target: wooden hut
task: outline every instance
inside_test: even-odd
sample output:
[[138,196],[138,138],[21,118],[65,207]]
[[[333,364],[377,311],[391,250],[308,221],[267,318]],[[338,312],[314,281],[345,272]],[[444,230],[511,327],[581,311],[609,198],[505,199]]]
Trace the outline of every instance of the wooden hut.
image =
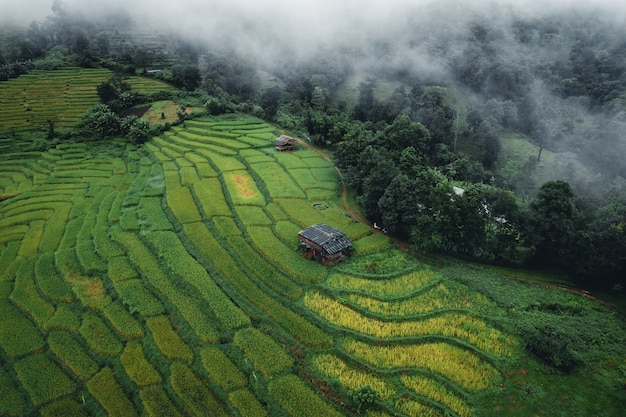
[[351,241],[344,233],[325,224],[317,224],[311,226],[306,229],[302,230],[298,233],[298,238],[300,239],[303,250],[303,255],[309,259],[318,258],[322,263],[329,264],[335,263],[343,259],[344,255],[344,251],[352,245]]
[[288,136],[282,135],[276,139],[275,144],[275,148],[280,151],[290,151],[295,150],[295,146],[296,140],[293,138]]

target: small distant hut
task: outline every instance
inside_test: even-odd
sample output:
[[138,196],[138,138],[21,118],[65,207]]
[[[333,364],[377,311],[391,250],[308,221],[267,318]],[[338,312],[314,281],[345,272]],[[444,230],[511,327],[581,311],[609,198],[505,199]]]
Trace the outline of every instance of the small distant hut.
[[275,148],[279,151],[291,151],[295,150],[295,146],[296,140],[293,138],[288,136],[282,135],[276,139],[275,144]]
[[298,233],[298,238],[300,239],[303,250],[303,255],[308,259],[312,259],[316,257],[324,264],[332,264],[341,261],[344,257],[344,251],[352,245],[351,241],[344,233],[325,224],[317,224],[311,226],[306,229],[302,230]]

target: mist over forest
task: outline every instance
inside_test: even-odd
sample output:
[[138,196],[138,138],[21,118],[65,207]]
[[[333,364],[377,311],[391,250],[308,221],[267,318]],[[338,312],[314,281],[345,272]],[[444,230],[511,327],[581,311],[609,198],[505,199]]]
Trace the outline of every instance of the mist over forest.
[[[386,223],[391,231],[414,230],[402,237],[414,243],[431,236],[426,248],[466,255],[517,262],[517,256],[503,254],[523,239],[518,236],[504,244],[500,235],[493,250],[468,242],[470,232],[433,244],[432,234],[450,235],[421,218],[395,211],[402,186],[415,189],[416,169],[402,167],[408,161],[433,170],[424,183],[440,184],[442,176],[458,183],[481,184],[514,193],[522,207],[539,214],[542,184],[559,181],[552,192],[561,192],[567,204],[576,205],[576,216],[566,210],[569,223],[550,230],[536,224],[527,226],[543,238],[526,240],[537,264],[562,267],[576,257],[575,250],[559,254],[549,249],[559,234],[559,245],[576,246],[578,253],[591,244],[573,224],[595,225],[597,233],[622,230],[626,189],[626,5],[615,1],[577,2],[569,1],[519,2],[497,1],[466,2],[444,1],[258,1],[233,0],[208,2],[189,0],[176,2],[134,1],[81,2],[35,1],[18,10],[4,1],[0,6],[0,15],[7,24],[0,51],[0,66],[53,56],[54,47],[63,46],[86,65],[94,65],[96,55],[112,58],[138,71],[167,70],[169,81],[195,93],[210,113],[246,110],[302,135],[318,145],[330,147],[370,221]],[[623,233],[591,242],[615,284],[625,257],[616,248],[625,243]],[[585,264],[572,271],[589,282],[597,279],[596,264]],[[20,23],[26,26],[27,41],[18,41],[9,28]],[[511,147],[518,140],[530,154]],[[605,225],[608,213],[618,219]],[[409,212],[424,205],[416,203],[405,211]],[[510,223],[518,214],[507,212]],[[407,147],[418,154],[408,156]],[[414,202],[428,199],[422,194]]]

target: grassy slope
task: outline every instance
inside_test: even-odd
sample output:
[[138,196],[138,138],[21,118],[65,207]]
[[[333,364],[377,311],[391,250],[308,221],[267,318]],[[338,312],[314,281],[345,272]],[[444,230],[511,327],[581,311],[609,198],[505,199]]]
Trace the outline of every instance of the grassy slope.
[[[314,174],[327,181],[335,170],[313,152],[300,149],[292,154],[277,154],[272,147],[273,130],[256,119],[227,119],[197,120],[150,142],[142,153],[109,145],[92,149],[81,145],[61,146],[44,153],[13,153],[10,139],[0,143],[7,158],[0,162],[0,193],[20,195],[0,204],[0,298],[3,320],[0,324],[1,387],[0,414],[19,415],[38,409],[50,415],[57,410],[104,414],[104,410],[129,415],[146,412],[152,415],[224,410],[222,416],[246,411],[254,415],[331,415],[328,403],[344,402],[327,389],[350,390],[366,383],[376,387],[383,401],[382,413],[413,415],[512,415],[620,416],[626,401],[626,337],[622,319],[603,306],[578,295],[525,282],[465,264],[433,268],[399,250],[344,215],[337,189],[308,180]],[[348,232],[358,252],[341,265],[330,269],[305,261],[294,251],[298,229],[318,219]],[[557,373],[516,347],[533,327],[551,325],[570,341],[584,363],[572,374]],[[378,361],[399,360],[399,356],[381,356],[385,349],[435,349],[434,341],[459,350],[463,359],[454,366],[434,359],[415,367],[416,356],[399,371]],[[475,370],[496,368],[499,378],[474,382],[487,387],[474,391],[464,387]],[[56,375],[63,383],[54,388],[33,382],[32,370]],[[404,385],[406,376],[426,379],[418,392]],[[487,333],[503,335],[493,347],[480,341]],[[301,195],[326,198],[316,210]],[[229,179],[235,174],[256,184],[245,188]],[[500,355],[494,347],[511,344],[511,356]],[[480,365],[459,373],[459,366],[472,359]],[[288,383],[294,389],[290,396],[278,388]],[[325,393],[322,404],[312,392]],[[323,367],[329,360],[336,365],[331,370]],[[390,339],[384,332],[400,333]],[[358,360],[357,346],[365,356]]]

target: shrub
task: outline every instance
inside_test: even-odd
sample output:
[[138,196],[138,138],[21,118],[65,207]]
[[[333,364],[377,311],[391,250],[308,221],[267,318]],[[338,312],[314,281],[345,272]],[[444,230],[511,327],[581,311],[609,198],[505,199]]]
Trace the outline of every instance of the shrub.
[[376,391],[369,385],[364,385],[354,390],[350,391],[350,397],[358,413],[360,414],[364,412],[368,409],[372,407],[378,400],[378,395]]
[[572,372],[580,363],[580,359],[578,353],[574,350],[572,341],[564,334],[550,327],[540,327],[528,333],[526,341],[526,349],[544,362],[553,367],[566,372]]

